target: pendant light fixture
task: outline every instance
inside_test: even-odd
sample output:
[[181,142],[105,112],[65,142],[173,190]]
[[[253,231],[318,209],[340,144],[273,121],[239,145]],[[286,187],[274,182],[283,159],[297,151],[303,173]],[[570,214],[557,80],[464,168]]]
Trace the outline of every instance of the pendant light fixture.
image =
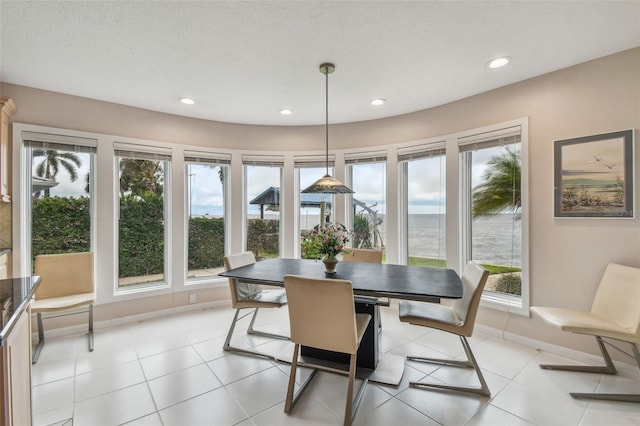
[[335,72],[335,66],[330,63],[322,63],[319,69],[321,73],[325,75],[325,147],[325,154],[326,174],[311,185],[302,191],[302,193],[315,193],[338,194],[346,194],[355,192],[333,177],[329,174],[328,133],[328,74]]

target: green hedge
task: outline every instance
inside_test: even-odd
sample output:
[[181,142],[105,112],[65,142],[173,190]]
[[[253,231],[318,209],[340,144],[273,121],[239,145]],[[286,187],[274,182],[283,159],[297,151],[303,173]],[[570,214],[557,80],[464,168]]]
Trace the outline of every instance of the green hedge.
[[50,197],[34,200],[32,215],[32,252],[34,257],[39,254],[52,254],[70,252],[84,252],[90,250],[90,203],[88,197],[73,198]]
[[[123,196],[120,200],[119,257],[119,278],[163,273],[164,245],[163,197],[155,194],[148,193],[141,196]],[[57,197],[34,199],[32,214],[32,252],[34,257],[39,254],[90,251],[90,200],[86,197],[75,198]],[[224,219],[199,217],[189,219],[188,258],[188,270],[216,268],[223,266],[224,246]],[[279,221],[273,220],[251,219],[248,223],[248,249],[260,257],[272,257],[278,255]]]
[[193,270],[222,267],[223,266],[224,248],[224,222],[223,218],[203,218],[199,217],[189,219],[188,258],[188,269]]
[[279,220],[259,219],[250,219],[248,222],[248,233],[247,250],[252,251],[256,257],[277,257],[279,253]]
[[163,197],[152,193],[146,193],[143,197],[130,195],[120,197],[119,246],[119,278],[142,276],[163,273],[164,253],[164,230]]
[[[163,273],[164,245],[164,231],[163,200],[161,196],[149,193],[142,196],[123,196],[120,201],[119,258],[119,278]],[[57,197],[34,199],[32,214],[32,251],[34,259],[37,254],[47,254],[90,251],[90,200],[86,197],[75,198]],[[224,248],[224,222],[222,218],[191,218],[189,224],[189,269],[199,269],[216,268],[223,265]]]

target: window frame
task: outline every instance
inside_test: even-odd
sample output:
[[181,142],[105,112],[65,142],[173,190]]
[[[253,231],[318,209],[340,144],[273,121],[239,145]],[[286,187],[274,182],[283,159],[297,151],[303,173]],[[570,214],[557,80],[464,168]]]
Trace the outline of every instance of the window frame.
[[471,199],[471,166],[468,156],[462,155],[460,148],[462,146],[498,138],[502,136],[508,137],[513,133],[510,129],[519,127],[521,160],[521,266],[522,272],[521,297],[511,295],[484,291],[481,300],[481,305],[495,310],[512,312],[529,317],[530,297],[529,258],[529,198],[528,183],[529,179],[528,156],[528,118],[523,118],[467,131],[456,135],[457,156],[459,161],[458,174],[459,200],[458,227],[460,231],[458,235],[459,253],[458,270],[462,271],[466,263],[471,257],[471,241],[470,237]]
[[[442,179],[444,176],[445,214],[444,230],[445,234],[445,245],[448,245],[447,236],[447,223],[448,219],[446,199],[448,198],[446,180],[447,182],[447,156],[446,141],[439,139],[435,141],[420,143],[398,148],[397,153],[398,165],[399,209],[400,213],[399,218],[399,228],[401,236],[398,246],[398,257],[401,264],[408,265],[410,256],[409,249],[409,211],[408,207],[409,199],[409,172],[408,168],[411,161],[436,157],[440,157],[444,167],[440,174]],[[447,250],[445,248],[444,257],[445,262],[448,262]]]
[[193,288],[195,286],[203,284],[220,283],[221,277],[215,275],[196,278],[189,278],[189,226],[190,190],[191,192],[188,170],[189,165],[205,165],[207,164],[221,167],[223,171],[223,177],[222,190],[223,194],[224,248],[224,256],[228,253],[229,224],[228,217],[229,208],[227,199],[229,192],[229,184],[231,161],[231,155],[222,153],[212,152],[185,150],[183,163],[184,177],[184,225],[183,229],[184,259],[183,282],[185,287]]
[[247,166],[260,167],[279,168],[279,183],[278,187],[281,195],[278,215],[279,227],[278,250],[278,257],[283,257],[285,243],[283,240],[285,233],[282,226],[282,219],[286,200],[288,197],[284,195],[285,160],[284,155],[265,155],[243,154],[241,156],[242,161],[243,191],[243,224],[244,234],[242,244],[244,252],[248,250],[249,227],[249,204]]
[[[301,192],[304,188],[301,182],[301,169],[319,169],[316,179],[320,178],[326,173],[328,168],[328,173],[333,176],[335,172],[335,155],[331,154],[327,157],[323,154],[316,155],[294,155],[293,159],[294,167],[294,196],[293,198],[296,212],[295,223],[295,235],[299,236],[299,241],[302,235],[302,222],[300,212],[302,208],[301,203]],[[336,219],[336,205],[338,201],[335,194],[327,194],[331,199],[331,207],[332,217],[335,222]],[[301,258],[302,254],[301,245],[300,241],[293,247],[294,249],[294,258]]]
[[[353,166],[365,164],[383,164],[385,176],[383,181],[384,191],[384,201],[385,207],[384,216],[387,221],[389,217],[389,199],[390,193],[388,185],[389,175],[389,155],[386,149],[372,149],[367,151],[351,152],[344,153],[345,182],[348,187],[354,189]],[[344,225],[349,229],[354,230],[355,219],[353,203],[354,194],[346,194],[345,199],[345,205],[346,211]],[[385,241],[380,241],[383,245],[383,249],[386,255],[389,238],[389,223],[385,223]],[[353,237],[350,243],[350,246],[353,242]]]
[[[113,285],[112,291],[114,296],[145,293],[156,290],[168,290],[172,288],[173,269],[170,255],[173,251],[172,238],[172,186],[171,171],[173,163],[172,148],[160,146],[116,141],[113,144],[114,192],[114,207],[115,211],[114,222],[114,238]],[[119,230],[120,218],[120,159],[139,159],[153,161],[163,161],[163,208],[164,230],[163,269],[163,279],[158,281],[136,283],[130,286],[120,286],[119,277],[119,262],[120,234]]]
[[19,254],[17,258],[24,259],[20,264],[20,275],[31,275],[34,267],[32,260],[32,232],[33,220],[32,212],[33,208],[32,195],[33,156],[32,152],[27,156],[27,151],[39,147],[46,149],[65,150],[69,152],[89,153],[89,175],[90,241],[89,247],[90,251],[95,251],[97,232],[96,199],[95,195],[97,168],[97,150],[98,142],[97,138],[79,134],[73,131],[56,130],[39,126],[23,126],[14,124],[15,134],[19,141],[19,155],[23,178],[18,197],[14,197],[15,204],[22,212],[22,220],[18,229],[19,243],[15,245]]

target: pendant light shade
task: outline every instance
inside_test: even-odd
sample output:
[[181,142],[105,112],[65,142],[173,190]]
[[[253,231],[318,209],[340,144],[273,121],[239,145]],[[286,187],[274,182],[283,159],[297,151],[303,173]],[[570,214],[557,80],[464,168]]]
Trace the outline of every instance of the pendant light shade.
[[333,177],[329,173],[328,138],[328,74],[335,72],[335,66],[330,63],[325,63],[320,66],[320,72],[325,75],[325,155],[326,173],[325,175],[303,190],[302,193],[314,193],[337,194],[346,194],[355,192],[348,187]]

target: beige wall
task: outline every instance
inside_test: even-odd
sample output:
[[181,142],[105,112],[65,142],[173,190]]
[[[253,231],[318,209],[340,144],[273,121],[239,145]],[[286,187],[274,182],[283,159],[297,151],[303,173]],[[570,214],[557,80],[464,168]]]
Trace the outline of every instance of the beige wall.
[[[330,144],[333,149],[371,146],[429,138],[528,116],[530,173],[529,180],[531,218],[530,229],[531,304],[588,309],[604,267],[609,261],[640,267],[640,219],[554,219],[552,215],[553,183],[553,141],[563,139],[632,128],[640,129],[640,47],[435,108],[388,119],[332,126]],[[18,122],[178,143],[239,149],[282,150],[322,150],[324,141],[323,126],[300,127],[250,126],[191,119],[2,83],[0,93],[13,99],[19,108],[13,119]],[[516,334],[587,352],[596,353],[595,343],[584,337],[567,335],[542,324],[539,320],[483,308],[477,320],[482,324]],[[640,150],[636,149],[635,165],[639,164]],[[640,183],[636,173],[636,200]],[[113,312],[127,313],[110,307]]]

